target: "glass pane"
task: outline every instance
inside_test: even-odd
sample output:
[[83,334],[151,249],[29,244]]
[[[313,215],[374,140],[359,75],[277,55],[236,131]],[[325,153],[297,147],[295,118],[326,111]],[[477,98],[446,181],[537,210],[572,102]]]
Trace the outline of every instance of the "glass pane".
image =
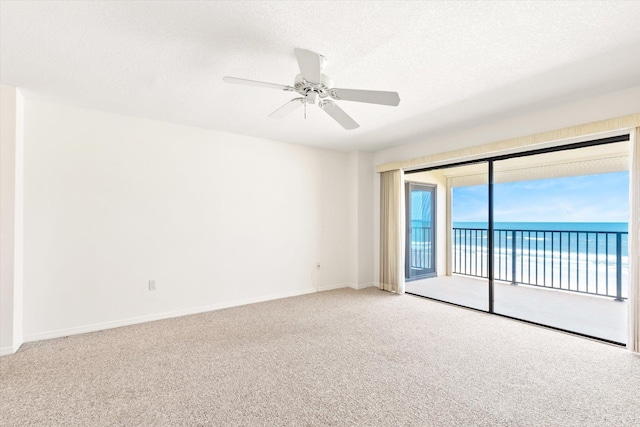
[[[407,238],[413,233],[423,233],[419,226],[432,231],[435,251],[433,276],[414,280],[410,276],[405,286],[407,292],[486,311],[488,310],[488,259],[487,244],[488,208],[487,163],[481,163],[472,165],[442,169],[407,175],[405,180],[432,185],[435,191],[435,214],[433,224],[427,221],[429,211],[424,202],[428,200],[426,195],[411,192],[407,205],[411,212],[410,230],[407,230]],[[413,255],[408,253],[407,259],[412,259]]]
[[618,143],[498,161],[494,163],[494,278],[495,312],[514,317],[620,343],[626,343],[626,331],[628,258],[627,247],[628,196],[628,142]]

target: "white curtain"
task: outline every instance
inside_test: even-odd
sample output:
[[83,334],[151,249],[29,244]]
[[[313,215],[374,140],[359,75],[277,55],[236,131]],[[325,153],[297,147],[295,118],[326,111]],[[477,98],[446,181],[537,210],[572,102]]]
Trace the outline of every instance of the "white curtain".
[[380,236],[380,289],[400,294],[404,294],[404,251],[405,241],[404,182],[404,175],[402,170],[393,170],[381,173],[380,183],[381,191],[381,204],[380,221],[381,225]]
[[630,181],[630,209],[629,240],[628,238],[630,260],[629,285],[629,320],[628,324],[629,332],[627,347],[632,351],[636,352],[640,352],[640,127],[636,127],[631,135]]

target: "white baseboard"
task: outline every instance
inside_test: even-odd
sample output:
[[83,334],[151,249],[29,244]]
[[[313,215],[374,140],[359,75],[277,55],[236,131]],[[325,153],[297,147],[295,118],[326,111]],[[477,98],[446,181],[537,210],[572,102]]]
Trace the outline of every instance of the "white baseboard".
[[13,354],[18,351],[18,350],[22,344],[22,341],[11,346],[0,347],[0,356],[8,355]]
[[377,287],[378,285],[377,283],[373,282],[368,282],[370,283],[360,284],[349,284],[348,286],[351,288],[358,290],[367,288],[372,287]]
[[371,287],[378,286],[378,284],[374,282],[369,282],[371,283],[359,284],[348,283],[335,285],[326,286],[318,288],[318,291],[325,291],[343,288],[349,288],[357,290],[363,289]]
[[317,291],[320,292],[338,289],[349,287],[353,287],[352,286],[351,284],[343,283],[345,284],[341,284],[322,286],[317,288]]
[[[253,298],[232,301],[216,304],[185,309],[142,316],[113,321],[92,324],[69,328],[40,332],[28,335],[24,337],[24,342],[31,342],[62,337],[133,325],[153,321],[166,319],[201,313],[250,304],[309,294],[322,291],[325,291],[353,286],[349,284],[338,284],[309,289],[290,291]],[[9,354],[13,353],[18,349],[14,350],[9,347]]]

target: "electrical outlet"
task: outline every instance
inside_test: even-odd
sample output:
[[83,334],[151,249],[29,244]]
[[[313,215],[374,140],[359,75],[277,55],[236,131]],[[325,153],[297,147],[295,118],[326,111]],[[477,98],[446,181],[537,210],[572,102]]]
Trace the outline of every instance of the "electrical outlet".
[[151,279],[153,280],[149,280],[148,285],[148,289],[151,290],[157,290],[156,281],[156,280]]

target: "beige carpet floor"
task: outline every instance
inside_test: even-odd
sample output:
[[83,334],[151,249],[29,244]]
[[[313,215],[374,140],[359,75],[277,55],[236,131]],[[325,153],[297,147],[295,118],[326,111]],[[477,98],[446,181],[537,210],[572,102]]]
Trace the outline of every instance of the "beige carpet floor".
[[397,426],[404,425],[625,426],[640,425],[640,357],[618,347],[408,295],[399,296],[371,288],[359,291],[344,289],[239,307],[202,314],[23,345],[17,354],[0,358],[0,425],[87,426],[115,425],[132,426],[234,426]]

